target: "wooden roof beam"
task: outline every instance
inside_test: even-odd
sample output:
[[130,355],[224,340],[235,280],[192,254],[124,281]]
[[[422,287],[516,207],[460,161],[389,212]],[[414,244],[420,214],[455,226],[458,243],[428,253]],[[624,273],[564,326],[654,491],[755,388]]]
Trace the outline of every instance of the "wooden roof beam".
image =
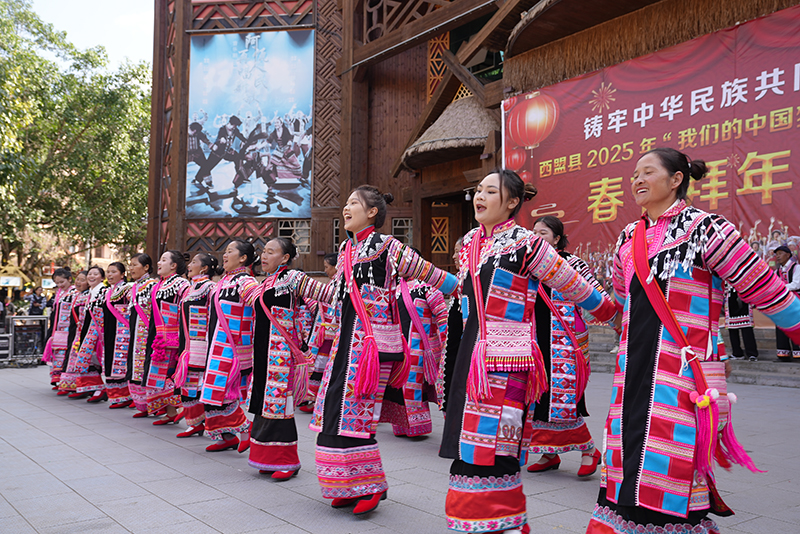
[[449,3],[443,7],[419,19],[404,25],[375,40],[356,48],[353,53],[352,63],[348,63],[344,55],[337,63],[337,71],[340,76],[346,71],[354,67],[367,66],[386,59],[418,45],[439,34],[449,31],[478,18],[496,9],[496,0],[457,0]]
[[483,106],[485,101],[484,90],[482,82],[475,77],[467,68],[463,66],[449,50],[444,50],[442,54],[442,59],[456,78],[468,88]]

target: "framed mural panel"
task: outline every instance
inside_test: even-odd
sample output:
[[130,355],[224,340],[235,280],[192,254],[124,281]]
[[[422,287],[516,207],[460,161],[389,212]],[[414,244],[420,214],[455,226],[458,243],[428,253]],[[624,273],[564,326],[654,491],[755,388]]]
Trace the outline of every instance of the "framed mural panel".
[[289,30],[191,36],[190,50],[189,103],[186,186],[186,218],[260,217],[302,219],[311,217],[312,130],[314,63],[314,30]]

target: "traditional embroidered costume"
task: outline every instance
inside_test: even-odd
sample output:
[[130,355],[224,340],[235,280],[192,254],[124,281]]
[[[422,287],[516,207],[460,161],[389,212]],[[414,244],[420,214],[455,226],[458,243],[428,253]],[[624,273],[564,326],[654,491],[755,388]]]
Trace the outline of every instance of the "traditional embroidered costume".
[[43,361],[50,363],[50,385],[58,386],[69,346],[69,335],[72,304],[77,294],[76,288],[72,286],[64,291],[59,289],[55,297],[50,316],[50,335],[45,347]]
[[196,427],[205,421],[205,409],[200,399],[204,376],[207,368],[208,344],[208,319],[211,296],[216,285],[207,275],[200,275],[192,278],[191,286],[186,292],[181,302],[180,333],[180,345],[183,349],[176,373],[175,384],[180,390],[185,420],[189,426]]
[[415,280],[406,284],[405,291],[401,282],[397,297],[402,331],[408,345],[411,361],[409,378],[401,388],[387,387],[381,412],[381,422],[391,422],[394,435],[412,437],[432,433],[432,425],[429,402],[439,403],[435,385],[447,335],[447,306],[441,292],[421,282]]
[[[719,531],[707,514],[731,515],[715,488],[709,455],[717,441],[717,432],[700,423],[717,403],[700,402],[706,395],[697,395],[697,383],[713,377],[695,371],[699,362],[717,360],[717,325],[723,299],[723,280],[731,284],[743,299],[764,312],[793,339],[800,339],[800,303],[739,235],[734,226],[722,217],[689,207],[681,199],[653,222],[644,217],[638,235],[634,232],[637,222],[626,227],[620,235],[614,260],[613,282],[618,307],[623,313],[623,326],[605,434],[600,494],[587,533],[669,532],[698,534]],[[651,301],[647,292],[660,287],[677,322],[672,328],[662,322],[658,310],[664,310],[663,299]],[[691,350],[682,349],[671,333],[679,326]],[[729,423],[721,438],[736,445]],[[639,248],[639,262],[651,268],[636,268],[633,249]],[[742,450],[740,457],[731,459],[754,468]],[[710,476],[703,476],[698,468],[706,470]],[[640,274],[649,286],[645,289]]]
[[246,286],[258,283],[251,275],[251,267],[240,267],[225,274],[218,282],[210,297],[208,327],[208,352],[206,372],[202,383],[201,400],[205,407],[206,430],[213,439],[222,439],[224,433],[236,434],[246,432],[250,426],[241,405],[246,398],[253,365],[252,343],[254,314],[253,307],[242,300],[239,290],[240,285]]
[[180,393],[176,391],[173,376],[181,349],[179,315],[180,303],[190,284],[187,280],[176,273],[166,279],[159,281],[151,290],[151,309],[144,366],[146,372],[142,379],[146,389],[146,398],[148,413],[152,415],[168,406],[181,407]]
[[[559,292],[544,286],[539,292],[535,305],[535,315],[537,343],[542,352],[548,383],[548,389],[536,404],[534,411],[529,452],[537,454],[560,454],[575,450],[590,451],[595,445],[583,417],[588,415],[583,394],[589,372],[588,329],[577,306]],[[567,252],[559,252],[561,256],[584,278],[607,298],[606,292],[594,278],[589,267],[578,257]],[[547,297],[558,312],[557,316],[546,302]],[[575,348],[572,336],[579,345]],[[571,336],[566,327],[573,331]]]
[[142,413],[147,413],[147,394],[145,386],[145,364],[152,304],[151,299],[151,292],[157,281],[146,274],[141,278],[134,282],[131,288],[131,292],[129,312],[130,330],[131,339],[128,348],[127,377],[129,381],[129,389],[136,408]]
[[313,365],[309,378],[309,395],[307,400],[313,403],[316,399],[321,384],[321,380],[326,366],[331,354],[331,350],[335,333],[337,327],[336,322],[335,309],[333,306],[323,303],[318,303],[316,314],[309,343]]
[[[800,265],[793,255],[784,265],[778,268],[778,272],[781,279],[786,285],[788,289],[796,295],[800,297]],[[791,358],[800,359],[800,344],[795,340],[790,339],[780,328],[776,328],[776,353],[779,359],[787,361]]]
[[[340,328],[333,341],[332,356],[325,369],[310,428],[319,433],[316,446],[317,474],[324,498],[352,499],[382,493],[388,488],[377,443],[374,436],[380,413],[384,390],[395,365],[394,381],[399,387],[405,383],[407,368],[403,371],[405,356],[404,343],[400,329],[395,295],[399,278],[417,279],[450,294],[456,287],[455,277],[436,268],[393,237],[380,234],[371,225],[343,243],[334,280],[336,313]],[[361,321],[362,313],[368,325]],[[353,287],[361,294],[353,294]]]
[[68,369],[67,373],[74,373],[77,394],[103,390],[105,386],[101,377],[104,354],[103,325],[103,307],[105,300],[105,292],[109,289],[101,284],[89,290],[90,296],[86,306],[80,339],[75,339],[79,344],[72,369]]
[[131,290],[131,284],[122,281],[106,291],[103,305],[104,375],[106,379],[106,388],[110,405],[114,406],[122,404],[131,400],[128,382],[128,356],[130,341],[130,313],[129,309]]
[[527,532],[526,499],[522,489],[520,467],[530,435],[531,406],[547,385],[541,354],[534,340],[534,305],[541,281],[586,309],[600,320],[609,320],[615,313],[613,304],[582,277],[543,240],[530,231],[509,220],[493,228],[492,235],[486,235],[483,228],[474,229],[465,236],[460,254],[461,306],[464,322],[464,330],[447,396],[447,411],[440,456],[453,459],[446,508],[448,528],[464,532],[487,532],[517,529]]
[[[736,359],[742,359],[746,356],[753,360],[758,359],[758,351],[753,328],[755,324],[752,307],[747,303],[741,300],[735,289],[729,284],[725,284],[725,297],[724,301],[725,319],[725,326],[729,334],[732,350],[731,356]],[[742,348],[742,339],[744,343],[744,352]]]
[[332,300],[333,286],[326,286],[297,271],[290,271],[284,265],[258,285],[253,279],[245,278],[240,281],[240,291],[243,301],[255,307],[255,337],[253,343],[253,377],[248,398],[248,411],[254,415],[251,427],[249,461],[250,465],[262,471],[279,472],[296,471],[301,468],[296,446],[298,437],[294,414],[298,397],[304,396],[307,386],[306,358],[300,345],[305,345],[303,307],[303,300]]
[[91,296],[90,290],[87,290],[76,294],[73,299],[70,314],[67,344],[67,349],[60,375],[59,382],[59,390],[64,391],[75,392],[77,387],[76,381],[77,377],[75,370],[76,366],[78,351],[80,347],[81,333],[84,322],[86,310],[86,306]]

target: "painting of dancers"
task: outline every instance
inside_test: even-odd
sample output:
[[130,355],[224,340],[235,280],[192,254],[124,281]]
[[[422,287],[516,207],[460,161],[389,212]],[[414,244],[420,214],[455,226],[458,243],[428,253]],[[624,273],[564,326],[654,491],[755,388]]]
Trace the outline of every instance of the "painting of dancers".
[[191,38],[189,97],[189,120],[187,131],[186,218],[260,217],[281,218],[310,218],[313,149],[312,127],[314,62],[314,36],[311,30],[274,31],[196,36]]

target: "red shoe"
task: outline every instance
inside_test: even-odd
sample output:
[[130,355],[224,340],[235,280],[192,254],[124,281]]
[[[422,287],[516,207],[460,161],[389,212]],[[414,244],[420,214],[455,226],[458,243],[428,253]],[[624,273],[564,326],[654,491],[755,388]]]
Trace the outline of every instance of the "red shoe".
[[299,471],[299,469],[291,471],[275,471],[272,475],[271,479],[278,481],[285,481],[290,479],[297,475]]
[[354,515],[362,515],[370,512],[376,509],[380,501],[387,499],[387,491],[383,491],[383,492],[370,495],[359,500],[353,512]]
[[298,411],[305,413],[313,413],[314,409],[314,405],[312,403],[308,403],[306,404],[301,405],[298,407]]
[[71,394],[72,393],[68,390],[60,390],[59,392],[58,390],[57,396],[66,396]]
[[132,405],[133,401],[129,399],[129,400],[122,402],[123,403],[111,404],[108,409],[116,409],[125,408]]
[[344,508],[354,504],[359,501],[360,498],[356,497],[354,498],[333,498],[331,505],[333,508]]
[[[550,470],[557,470],[561,464],[560,457],[556,454],[544,463],[538,462],[531,465],[526,470],[533,473],[538,472],[542,472]],[[541,458],[545,458],[544,454]]]
[[102,392],[98,395],[96,394],[87,400],[88,403],[97,403],[108,400],[108,396],[106,391],[105,390],[101,390]]
[[177,424],[181,420],[182,420],[184,416],[183,411],[181,411],[172,416],[166,416],[153,422],[152,425],[158,426],[165,425],[171,423]]
[[155,417],[159,417],[165,415],[166,415],[166,407],[163,408],[158,410],[153,414]]
[[239,439],[235,436],[227,440],[216,441],[216,442],[206,448],[206,452],[215,452],[224,451],[229,449],[233,449],[237,447],[239,443]]
[[198,426],[190,427],[185,431],[177,434],[176,437],[181,438],[192,437],[190,436],[197,435],[202,436],[205,430],[204,423],[200,423]]
[[586,477],[591,475],[595,473],[597,469],[601,456],[600,452],[596,447],[593,453],[590,454],[586,453],[582,453],[582,461],[584,457],[591,457],[592,459],[590,464],[582,464],[579,469],[578,473],[577,473],[579,477]]
[[73,392],[68,395],[68,398],[73,399],[82,399],[87,397],[91,395],[91,392],[83,392],[79,393],[77,392]]
[[259,474],[269,474],[273,473],[273,471],[265,470],[259,470]]
[[144,418],[148,417],[148,412],[146,411],[139,411],[132,416],[134,418]]
[[239,442],[237,449],[239,453],[243,453],[247,451],[250,447],[250,441],[249,436],[248,438]]
[[59,389],[58,385],[53,385],[51,389],[55,391],[58,391]]

